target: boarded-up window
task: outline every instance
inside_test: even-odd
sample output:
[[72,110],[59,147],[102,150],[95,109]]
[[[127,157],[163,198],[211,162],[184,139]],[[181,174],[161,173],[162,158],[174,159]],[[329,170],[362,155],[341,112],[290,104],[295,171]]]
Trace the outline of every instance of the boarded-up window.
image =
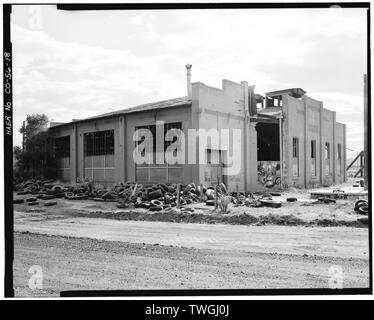
[[62,136],[64,137],[59,137],[55,138],[54,143],[54,154],[55,158],[59,158],[70,157],[70,136]]
[[100,131],[88,133],[84,134],[84,139],[85,155],[88,156],[103,155],[110,154],[114,154],[114,130],[107,130],[105,131]]
[[293,151],[292,149],[293,155],[293,176],[295,176],[295,177],[299,176],[299,140],[298,138],[294,138],[292,139],[292,143]]
[[311,140],[311,172],[312,176],[316,176],[317,175],[316,166],[316,140]]

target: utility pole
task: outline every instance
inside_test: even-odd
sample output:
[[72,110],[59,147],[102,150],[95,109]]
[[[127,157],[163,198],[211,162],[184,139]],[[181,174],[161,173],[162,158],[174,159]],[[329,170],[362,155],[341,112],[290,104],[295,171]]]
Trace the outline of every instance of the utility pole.
[[367,76],[368,75],[364,74],[364,150],[363,154],[364,166],[363,170],[364,174],[364,189],[367,190],[368,186],[368,137],[369,131],[367,119],[368,119],[368,85]]

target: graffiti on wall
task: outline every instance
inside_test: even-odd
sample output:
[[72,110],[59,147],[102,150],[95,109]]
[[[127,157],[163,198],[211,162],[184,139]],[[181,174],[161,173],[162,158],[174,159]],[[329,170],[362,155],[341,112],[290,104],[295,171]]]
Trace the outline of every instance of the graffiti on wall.
[[259,183],[268,188],[272,188],[276,186],[280,187],[280,162],[278,161],[259,161],[258,164],[258,179]]

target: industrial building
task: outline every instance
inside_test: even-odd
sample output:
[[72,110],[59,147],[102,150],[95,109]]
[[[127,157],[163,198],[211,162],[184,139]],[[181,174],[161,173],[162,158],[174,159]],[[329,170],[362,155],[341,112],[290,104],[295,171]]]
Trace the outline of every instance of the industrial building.
[[[112,184],[117,182],[132,181],[143,183],[177,182],[210,185],[223,181],[229,190],[254,191],[266,188],[325,186],[346,181],[346,125],[336,122],[336,113],[323,107],[323,103],[307,96],[302,88],[294,88],[270,92],[262,96],[254,92],[255,87],[244,81],[237,83],[227,80],[222,80],[222,88],[212,87],[200,82],[191,82],[191,65],[187,65],[187,96],[168,100],[145,104],[67,123],[52,123],[49,131],[53,147],[52,155],[55,160],[58,176],[61,180],[75,182],[77,178],[88,179],[101,184]],[[154,163],[136,164],[133,158],[133,153],[137,143],[134,139],[135,130],[145,128],[156,134],[156,126],[160,121],[164,122],[164,135],[170,128],[181,129],[185,134],[185,144],[188,148],[184,155],[186,162],[182,164]],[[225,175],[224,170],[233,151],[231,147],[213,143],[209,139],[203,144],[199,135],[193,139],[186,133],[190,129],[218,129],[240,130],[240,170],[234,174]],[[168,140],[162,146],[158,145],[153,150],[161,152],[167,148]],[[201,161],[202,149],[206,161]],[[195,162],[188,161],[193,155]]]

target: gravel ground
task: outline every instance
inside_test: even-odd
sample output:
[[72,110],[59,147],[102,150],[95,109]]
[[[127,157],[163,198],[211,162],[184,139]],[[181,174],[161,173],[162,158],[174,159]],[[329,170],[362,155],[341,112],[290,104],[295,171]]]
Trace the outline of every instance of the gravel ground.
[[[140,243],[130,243],[114,241],[35,234],[27,232],[16,232],[14,240],[15,255],[14,266],[14,283],[16,297],[33,296],[58,296],[61,290],[99,290],[164,289],[215,289],[244,288],[248,289],[259,288],[328,288],[330,266],[339,265],[344,270],[343,287],[348,288],[367,288],[369,284],[369,266],[367,258],[347,257],[342,258],[329,256],[254,252],[240,250],[202,249]],[[28,272],[31,265],[41,265],[43,272],[43,289],[32,290],[27,286],[30,276]]]

